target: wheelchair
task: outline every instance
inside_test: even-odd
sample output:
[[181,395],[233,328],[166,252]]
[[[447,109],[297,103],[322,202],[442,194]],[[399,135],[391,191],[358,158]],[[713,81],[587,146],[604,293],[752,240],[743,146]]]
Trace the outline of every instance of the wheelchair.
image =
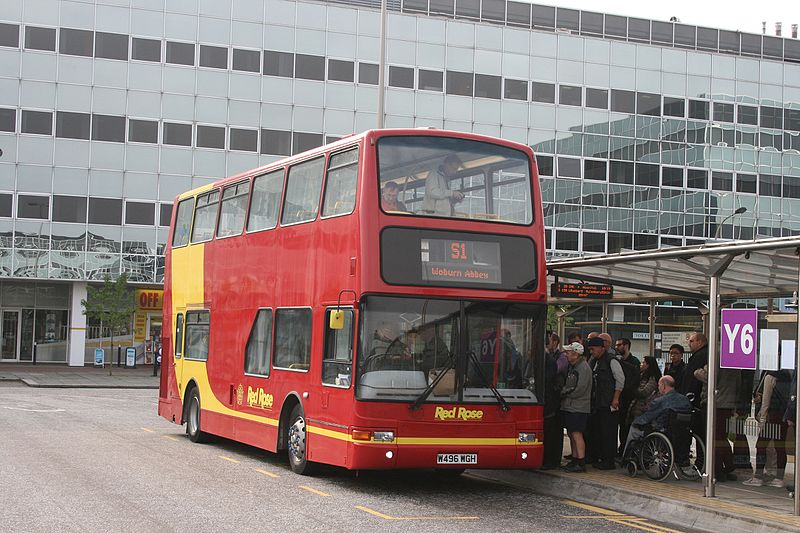
[[703,465],[705,458],[705,446],[700,436],[693,432],[693,422],[699,413],[695,410],[691,413],[670,412],[667,427],[663,430],[648,429],[642,438],[631,442],[622,463],[623,467],[631,477],[635,476],[641,471],[651,480],[662,481],[673,473],[677,479],[698,480],[702,477]]

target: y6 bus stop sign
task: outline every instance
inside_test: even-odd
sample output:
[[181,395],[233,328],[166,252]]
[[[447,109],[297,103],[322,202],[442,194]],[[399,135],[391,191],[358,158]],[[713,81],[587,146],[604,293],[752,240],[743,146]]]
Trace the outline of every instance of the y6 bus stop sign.
[[756,345],[758,313],[757,309],[722,309],[721,314],[721,341],[720,368],[749,369],[756,369],[757,355]]

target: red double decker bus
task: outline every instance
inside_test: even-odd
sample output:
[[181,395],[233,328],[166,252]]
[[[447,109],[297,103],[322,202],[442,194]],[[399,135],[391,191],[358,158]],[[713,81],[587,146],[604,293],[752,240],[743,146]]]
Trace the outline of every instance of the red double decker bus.
[[293,471],[304,474],[318,462],[354,469],[432,468],[459,472],[465,468],[536,468],[542,462],[545,275],[543,223],[535,158],[527,146],[479,135],[428,129],[371,130],[180,195],[175,202],[165,265],[163,359],[158,414],[186,427],[190,440],[201,441],[211,433],[275,452],[286,450]]

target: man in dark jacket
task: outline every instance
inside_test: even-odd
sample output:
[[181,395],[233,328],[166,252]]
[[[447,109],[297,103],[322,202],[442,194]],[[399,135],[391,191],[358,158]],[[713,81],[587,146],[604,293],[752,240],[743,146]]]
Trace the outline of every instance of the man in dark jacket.
[[591,353],[590,367],[593,373],[592,408],[589,425],[590,429],[590,439],[587,443],[587,455],[597,460],[592,464],[595,468],[603,470],[610,470],[615,468],[614,460],[617,449],[620,398],[625,379],[620,362],[606,351],[603,340],[599,336],[588,340],[586,345]]
[[675,380],[675,389],[680,391],[682,382],[684,369],[686,364],[683,359],[684,353],[684,347],[680,344],[672,344],[669,349],[670,362],[665,367],[664,375],[670,375]]
[[[696,407],[700,408],[701,402],[702,382],[695,377],[695,371],[703,367],[708,364],[708,341],[706,336],[700,332],[693,332],[689,339],[689,344],[692,354],[684,370],[680,388],[677,390],[682,394],[686,395],[690,393],[693,394],[692,404]],[[698,429],[705,430],[703,428],[695,428],[696,433]]]

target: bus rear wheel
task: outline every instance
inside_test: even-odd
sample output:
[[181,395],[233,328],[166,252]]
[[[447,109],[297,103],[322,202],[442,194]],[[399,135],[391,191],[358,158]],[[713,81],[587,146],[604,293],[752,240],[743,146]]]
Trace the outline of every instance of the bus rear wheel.
[[195,443],[202,443],[208,441],[208,434],[201,430],[201,424],[200,415],[201,411],[200,406],[200,400],[199,393],[197,388],[192,388],[191,392],[189,396],[189,401],[187,407],[187,413],[186,432],[190,440]]
[[306,420],[301,405],[298,404],[292,409],[287,430],[287,446],[289,463],[293,472],[302,475],[308,475],[312,473],[313,468],[312,464],[307,459],[307,431]]

